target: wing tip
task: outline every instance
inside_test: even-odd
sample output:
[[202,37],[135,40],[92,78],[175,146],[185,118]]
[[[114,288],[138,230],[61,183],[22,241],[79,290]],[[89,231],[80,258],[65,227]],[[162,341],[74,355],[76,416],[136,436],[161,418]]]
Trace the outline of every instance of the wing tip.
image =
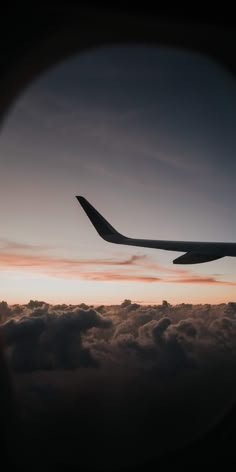
[[87,200],[86,201],[85,197],[81,196],[76,196],[76,198],[84,210],[85,211],[91,206]]
[[87,200],[82,196],[80,196],[76,195],[75,197],[80,203],[84,201],[85,200]]

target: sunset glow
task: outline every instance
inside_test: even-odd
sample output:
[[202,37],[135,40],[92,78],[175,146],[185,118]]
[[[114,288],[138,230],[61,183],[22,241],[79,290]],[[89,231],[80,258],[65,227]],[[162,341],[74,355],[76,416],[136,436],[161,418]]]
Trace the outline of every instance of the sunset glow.
[[226,303],[235,299],[236,275],[234,258],[226,258],[205,264],[175,268],[172,264],[173,258],[181,255],[163,251],[122,247],[117,248],[99,238],[74,198],[76,194],[85,195],[119,229],[130,236],[157,239],[236,241],[236,227],[234,211],[235,184],[234,180],[236,141],[232,124],[235,120],[236,88],[232,78],[215,64],[202,57],[180,51],[154,48],[131,48],[110,48],[87,52],[56,67],[38,79],[18,100],[7,119],[1,137],[0,148],[2,165],[0,179],[2,197],[0,201],[1,221],[0,252],[0,297],[10,303],[26,303],[30,299],[41,299],[53,302],[119,303],[124,299],[141,300],[145,303],[160,303],[164,298],[173,303]]

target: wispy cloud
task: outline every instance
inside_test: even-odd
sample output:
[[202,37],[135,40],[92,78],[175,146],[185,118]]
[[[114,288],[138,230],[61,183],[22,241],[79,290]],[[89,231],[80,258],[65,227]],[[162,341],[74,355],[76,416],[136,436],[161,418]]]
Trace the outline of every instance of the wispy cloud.
[[142,265],[142,262],[146,260],[146,256],[135,255],[128,258],[120,260],[116,259],[73,259],[57,257],[52,257],[44,255],[21,254],[15,253],[10,252],[0,251],[0,268],[6,269],[13,268],[19,268],[25,269],[30,268],[34,269],[43,268],[59,269],[58,268],[64,269],[68,269],[77,268],[89,265],[100,266],[123,266]]
[[136,275],[133,273],[125,272],[127,273],[118,273],[102,271],[90,272],[77,272],[73,271],[73,272],[60,273],[60,272],[54,273],[50,272],[48,275],[55,277],[72,280],[94,281],[103,282],[140,282],[145,283],[162,282],[163,279],[155,276],[143,275]]
[[173,283],[186,284],[192,284],[211,285],[219,285],[232,286],[236,286],[236,282],[221,280],[219,280],[215,277],[207,277],[192,275],[192,276],[175,279],[174,278]]
[[8,238],[0,238],[0,251],[12,251],[10,250],[16,251],[20,250],[29,251],[44,251],[51,248],[50,246],[38,245],[31,245],[33,244],[19,242],[7,239]]
[[[34,246],[26,245],[14,242],[7,241],[8,249],[4,248],[0,249],[0,270],[12,270],[36,272],[47,276],[69,280],[98,281],[123,282],[158,283],[173,284],[190,284],[213,285],[236,286],[236,282],[232,281],[221,280],[216,274],[211,276],[194,275],[190,270],[179,268],[169,268],[152,261],[147,255],[134,255],[125,258],[115,257],[108,259],[81,259],[57,257],[53,257],[48,255],[38,254]],[[22,250],[17,253],[17,249]],[[27,249],[31,249],[30,253]]]
[[[148,270],[152,270],[172,274],[188,274],[189,271],[182,269],[171,268],[165,267],[151,261],[147,255],[133,255],[127,258],[123,259],[114,258],[110,259],[75,259],[56,257],[52,257],[47,255],[29,254],[27,252],[21,253],[13,252],[0,249],[0,268],[17,268],[21,267],[22,269],[50,267],[52,269],[69,269],[82,267],[90,265],[99,266],[133,266],[145,268]],[[7,242],[11,244],[11,248],[20,249],[31,249],[35,246],[17,244],[19,243]]]
[[221,280],[219,280],[214,277],[208,277],[191,275],[189,271],[189,276],[181,277],[170,277],[166,276],[159,277],[152,275],[137,275],[133,273],[129,272],[121,273],[116,273],[108,271],[96,271],[92,272],[74,271],[68,271],[66,272],[48,272],[47,275],[58,278],[73,280],[115,282],[131,282],[152,283],[177,284],[186,284],[211,285],[236,286],[236,282]]
[[[47,255],[29,254],[27,252],[21,253],[13,252],[0,249],[0,268],[17,268],[21,267],[22,269],[33,268],[47,268],[56,269],[60,268],[65,269],[69,269],[82,267],[90,265],[99,266],[130,266],[142,267],[151,270],[173,274],[187,274],[190,272],[183,269],[179,269],[164,267],[156,263],[154,263],[145,255],[133,255],[127,258],[123,259],[114,258],[110,259],[81,259],[56,257],[52,257]],[[11,248],[28,249],[36,247],[12,243]]]

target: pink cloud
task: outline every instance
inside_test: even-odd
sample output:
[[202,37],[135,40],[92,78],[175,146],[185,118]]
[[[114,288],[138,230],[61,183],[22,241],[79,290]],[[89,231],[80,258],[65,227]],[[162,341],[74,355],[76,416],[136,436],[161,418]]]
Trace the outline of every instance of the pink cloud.
[[227,281],[219,280],[214,277],[209,277],[197,276],[193,275],[193,276],[186,277],[178,279],[174,279],[171,283],[184,284],[192,284],[211,285],[219,285],[232,286],[236,286],[236,282]]
[[[0,250],[0,269],[5,270],[23,270],[37,271],[48,276],[69,280],[106,281],[112,281],[114,282],[125,281],[148,283],[159,282],[171,284],[190,284],[213,285],[236,286],[236,282],[220,280],[215,276],[204,276],[192,274],[189,270],[176,268],[167,268],[152,262],[146,255],[133,255],[127,258],[119,259],[72,259],[27,253],[19,254],[16,252],[13,253],[5,250]],[[123,268],[122,273],[115,272],[115,267]],[[87,267],[94,267],[93,271],[87,271]],[[106,271],[101,268],[103,267],[114,268]],[[161,277],[157,276],[160,271],[163,275]],[[155,272],[153,275],[146,272]]]
[[162,282],[163,280],[159,277],[144,275],[136,275],[132,273],[117,273],[101,271],[95,272],[81,272],[73,271],[71,272],[49,272],[47,275],[58,278],[69,280],[75,280],[109,282],[141,282],[145,283]]

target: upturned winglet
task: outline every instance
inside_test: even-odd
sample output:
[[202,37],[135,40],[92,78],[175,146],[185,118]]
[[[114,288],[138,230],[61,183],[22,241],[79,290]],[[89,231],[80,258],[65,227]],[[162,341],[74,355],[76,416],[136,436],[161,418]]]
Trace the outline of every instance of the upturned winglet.
[[84,197],[80,196],[75,196],[81,205],[91,222],[100,236],[105,240],[111,242],[116,242],[116,240],[122,241],[126,238],[121,234],[102,216]]

